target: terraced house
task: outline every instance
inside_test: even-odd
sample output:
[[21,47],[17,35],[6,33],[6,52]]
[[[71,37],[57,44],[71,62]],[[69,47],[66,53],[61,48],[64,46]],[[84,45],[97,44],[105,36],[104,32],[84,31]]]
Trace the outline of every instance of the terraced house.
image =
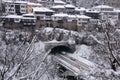
[[14,1],[10,0],[12,1],[4,1],[5,5],[5,12],[8,14],[14,14],[21,15],[26,13],[27,11],[26,12],[27,7],[26,9],[27,5],[27,2],[25,1]]
[[103,4],[111,6],[116,8],[120,8],[120,0],[99,0],[100,4]]

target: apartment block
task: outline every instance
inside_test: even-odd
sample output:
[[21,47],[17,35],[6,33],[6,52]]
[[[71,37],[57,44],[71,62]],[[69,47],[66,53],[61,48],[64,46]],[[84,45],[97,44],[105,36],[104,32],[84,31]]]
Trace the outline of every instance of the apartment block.
[[116,8],[120,8],[120,0],[99,0],[99,3],[102,4],[108,5]]
[[6,14],[14,14],[21,15],[26,13],[27,11],[26,12],[27,2],[25,1],[6,1],[4,2],[5,4],[5,10]]

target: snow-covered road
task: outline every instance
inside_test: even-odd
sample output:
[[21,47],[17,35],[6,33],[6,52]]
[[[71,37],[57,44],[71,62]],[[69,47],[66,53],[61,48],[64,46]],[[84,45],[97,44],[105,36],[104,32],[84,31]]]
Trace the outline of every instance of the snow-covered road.
[[[81,70],[90,71],[91,69],[91,64],[94,65],[93,63],[83,58],[81,58],[81,61],[76,59],[73,57],[66,55],[60,54],[58,54],[54,56],[53,57],[55,61],[63,66],[70,71],[72,71],[76,76],[80,75],[81,71]],[[86,63],[86,61],[87,61],[87,62]]]

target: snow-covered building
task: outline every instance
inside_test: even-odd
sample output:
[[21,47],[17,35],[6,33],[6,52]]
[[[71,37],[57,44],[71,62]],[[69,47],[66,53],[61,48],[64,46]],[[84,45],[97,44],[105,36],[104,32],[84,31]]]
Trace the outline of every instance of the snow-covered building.
[[96,2],[98,0],[75,0],[76,2],[76,6],[79,7],[91,8]]
[[104,12],[105,11],[113,11],[114,9],[114,8],[107,5],[99,5],[97,6],[92,7],[92,9],[99,11],[103,12],[102,11]]
[[97,6],[92,7],[92,10],[95,10],[100,12],[101,18],[102,20],[106,20],[108,18],[112,18],[118,20],[118,12],[115,10],[116,9],[107,5],[99,5]]
[[62,13],[74,14],[75,12],[75,6],[70,4],[67,4],[63,5],[56,5],[51,7],[51,9],[52,9],[57,13],[64,12]]
[[67,20],[68,14],[64,13],[60,13],[52,15],[53,25],[53,27],[57,28],[61,28],[68,29],[67,26],[68,28],[67,24]]
[[33,7],[42,7],[42,4],[38,3],[28,2],[27,5],[27,13],[32,13],[33,11]]
[[[13,15],[7,15],[4,20],[4,22],[3,26],[7,28],[17,28],[22,26],[20,22],[22,17],[23,16]],[[18,27],[18,25],[19,25],[19,26]]]
[[88,24],[91,18],[92,17],[89,17],[85,15],[76,15],[77,23],[77,27],[78,31],[81,31],[85,26],[86,25]]
[[87,9],[85,13],[85,15],[89,16],[90,18],[91,16],[90,23],[92,24],[96,24],[94,25],[98,24],[98,22],[100,18],[100,11],[93,10]]
[[60,13],[52,15],[53,25],[54,27],[63,28],[70,30],[81,31],[81,29],[85,26],[83,25],[87,25],[87,24],[91,18],[87,16],[83,15],[72,15],[64,13]]
[[76,6],[77,0],[62,0],[68,4],[74,4],[72,5]]
[[85,14],[86,10],[84,7],[79,7],[81,8],[76,7],[75,10],[75,14]]
[[34,9],[33,7],[33,12],[35,16],[37,19],[37,21],[36,26],[39,27],[44,27],[42,26],[47,27],[52,27],[52,20],[51,15],[53,15],[54,11],[48,8],[42,7],[38,8],[40,7],[35,7]]
[[5,5],[5,13],[8,14],[14,14],[21,15],[26,13],[27,12],[26,8],[27,10],[26,6],[27,8],[27,1],[11,1],[13,0],[5,1],[7,0],[4,1]]
[[53,15],[54,11],[48,8],[42,7],[38,8],[40,7],[35,7],[34,9],[33,7],[33,12],[37,19],[44,20],[50,20],[51,19],[51,15]]
[[65,7],[65,9],[66,13],[70,14],[74,14],[75,12],[75,6],[70,4],[66,4]]
[[54,0],[54,5],[65,5],[66,3],[64,1],[60,0]]
[[31,27],[35,27],[36,23],[36,19],[33,13],[28,13],[30,14],[23,14],[21,20],[22,25],[25,26]]
[[62,0],[36,0],[43,5],[45,7],[49,7],[57,5],[65,5],[67,3]]
[[56,6],[52,6],[51,9],[55,11],[55,13],[65,12],[65,6],[63,5],[54,5]]
[[33,27],[35,27],[36,19],[33,14],[25,14],[21,15],[8,15],[4,17],[4,25],[3,26],[7,28],[22,28],[26,26]]
[[52,15],[52,19],[56,21],[56,20],[60,20],[64,19],[68,17],[68,14],[64,13],[59,13]]
[[103,4],[111,6],[116,8],[120,8],[120,0],[98,0],[98,4]]
[[76,15],[76,19],[77,17],[78,24],[82,24],[83,22],[83,24],[88,22],[91,17],[89,17],[85,15]]
[[45,7],[49,7],[53,5],[54,4],[54,0],[36,0]]
[[87,9],[85,13],[85,15],[86,15],[92,18],[93,19],[99,19],[100,17],[100,11]]

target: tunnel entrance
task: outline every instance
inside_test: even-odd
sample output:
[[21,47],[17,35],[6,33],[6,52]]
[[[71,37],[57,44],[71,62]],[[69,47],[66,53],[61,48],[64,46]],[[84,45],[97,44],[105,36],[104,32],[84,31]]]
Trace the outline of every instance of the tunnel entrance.
[[50,53],[53,54],[65,52],[72,53],[74,52],[72,49],[66,46],[57,46],[53,48],[52,48]]

